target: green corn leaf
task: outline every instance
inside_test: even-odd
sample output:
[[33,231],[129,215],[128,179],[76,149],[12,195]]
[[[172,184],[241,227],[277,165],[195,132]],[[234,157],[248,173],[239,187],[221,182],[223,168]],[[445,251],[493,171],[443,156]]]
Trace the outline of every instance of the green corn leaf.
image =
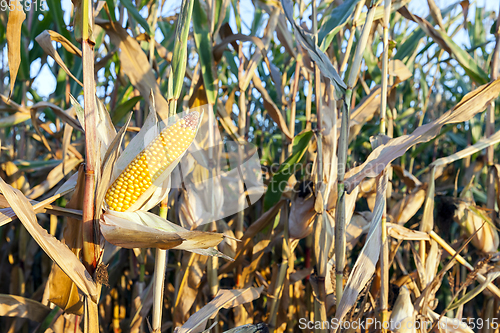
[[126,7],[129,14],[144,28],[145,32],[149,35],[151,35],[151,32],[150,27],[148,23],[145,18],[141,16],[137,9],[130,0],[120,0],[121,4],[122,4]]
[[336,34],[343,28],[347,21],[354,11],[359,0],[349,0],[344,2],[340,5],[332,10],[330,14],[324,18],[321,27],[318,32],[318,41],[321,46],[321,50],[325,51],[328,47]]
[[187,44],[194,0],[183,0],[181,11],[178,17],[176,31],[174,41],[174,48],[172,62],[172,73],[169,80],[168,87],[168,101],[172,99],[176,100],[180,97],[181,91],[186,69],[187,61]]
[[293,144],[292,153],[289,158],[285,161],[274,175],[268,187],[264,200],[264,209],[266,211],[275,205],[279,200],[287,182],[295,168],[302,158],[308,147],[313,133],[312,131],[308,131],[294,137]]
[[132,109],[134,105],[141,100],[142,100],[142,96],[136,96],[129,99],[128,99],[124,102],[116,107],[115,109],[112,113],[112,120],[114,124],[116,124],[122,120],[128,112]]
[[217,94],[217,88],[213,70],[215,67],[213,56],[210,29],[208,20],[205,11],[201,8],[201,4],[199,0],[195,0],[194,3],[193,13],[194,17],[193,22],[195,43],[198,50],[204,84],[208,101],[211,105],[215,105]]

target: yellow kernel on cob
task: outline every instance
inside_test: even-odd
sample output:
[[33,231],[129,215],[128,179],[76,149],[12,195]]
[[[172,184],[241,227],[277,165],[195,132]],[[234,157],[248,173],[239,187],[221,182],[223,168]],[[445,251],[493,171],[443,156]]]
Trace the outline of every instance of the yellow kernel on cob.
[[176,160],[189,146],[194,138],[199,120],[199,113],[195,111],[190,113],[175,123],[165,129],[145,148],[137,155],[121,173],[109,188],[105,196],[105,200],[109,207],[116,211],[125,211],[134,204],[143,193],[156,181],[172,162]]

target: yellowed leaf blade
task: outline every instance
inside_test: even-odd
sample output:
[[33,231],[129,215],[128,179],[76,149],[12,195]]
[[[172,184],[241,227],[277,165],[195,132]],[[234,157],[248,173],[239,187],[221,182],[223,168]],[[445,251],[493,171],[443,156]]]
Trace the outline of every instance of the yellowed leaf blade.
[[90,297],[95,301],[97,298],[97,289],[95,284],[91,277],[83,265],[70,249],[48,233],[39,225],[33,208],[28,200],[20,191],[13,188],[7,184],[0,177],[0,189],[11,207],[14,211],[29,233],[49,257],[58,264],[58,265],[75,283],[84,294]]
[[[236,302],[234,301],[238,299],[242,302],[248,302],[254,300],[253,296],[258,297],[263,287],[259,288],[251,288],[227,290],[220,290],[211,302],[206,305],[189,318],[187,322],[183,326],[178,329],[177,333],[196,333],[201,332],[204,330],[207,320],[212,317],[223,307],[229,304],[235,306],[244,303]],[[245,293],[249,293],[250,297],[247,295],[240,299]]]
[[485,109],[490,100],[497,97],[500,92],[500,79],[482,86],[464,96],[460,103],[437,119],[416,129],[411,135],[404,135],[390,140],[385,144],[378,147],[369,155],[367,159],[361,166],[351,169],[346,175],[346,188],[350,193],[365,177],[374,177],[381,173],[387,165],[395,159],[401,156],[411,147],[419,143],[431,140],[438,134],[444,124],[457,123],[469,120],[476,114]]
[[[81,302],[76,285],[55,263],[48,278],[49,290],[49,301],[57,305],[67,313],[79,315],[83,315],[83,302]],[[82,246],[81,226],[82,222],[78,219],[68,218],[65,223],[62,240],[77,256]],[[65,208],[83,209],[84,183],[84,167],[82,164],[79,169],[80,172],[76,173],[77,179],[75,182],[75,190],[70,200]]]
[[25,298],[20,296],[0,294],[0,316],[12,317],[25,318],[32,320],[36,322],[40,322],[44,320],[47,316],[50,313],[51,309],[41,303],[28,298]]
[[72,43],[66,38],[57,32],[51,30],[47,30],[47,31],[50,36],[51,40],[55,41],[59,43],[69,52],[80,57],[81,58],[82,57],[82,53],[80,49]]
[[[10,10],[9,15],[6,31],[6,36],[8,48],[8,60],[10,75],[10,94],[12,94],[14,86],[21,60],[21,52],[20,48],[21,40],[21,32],[22,24],[26,17],[24,10],[17,10],[17,7],[16,10]],[[16,6],[18,2],[14,2],[12,5]]]
[[79,84],[83,87],[83,84],[74,76],[61,58],[58,53],[53,46],[50,34],[47,30],[38,35],[35,39],[46,53],[49,54],[64,71]]
[[455,161],[469,156],[490,146],[496,144],[500,141],[500,131],[497,131],[495,134],[488,137],[480,140],[473,145],[469,146],[462,150],[451,155],[437,159],[432,164],[431,162],[430,167],[435,166],[439,166],[446,165]]
[[17,112],[9,116],[3,117],[0,120],[0,128],[13,126],[28,120],[32,118],[31,117],[29,113],[19,112]]

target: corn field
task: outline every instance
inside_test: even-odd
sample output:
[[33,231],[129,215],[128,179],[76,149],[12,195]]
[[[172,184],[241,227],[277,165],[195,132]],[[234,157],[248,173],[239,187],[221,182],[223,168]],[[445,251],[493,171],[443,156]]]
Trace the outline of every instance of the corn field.
[[500,220],[499,101],[500,1],[460,0],[175,0],[0,0],[0,333],[192,332],[237,333],[296,332],[500,333]]

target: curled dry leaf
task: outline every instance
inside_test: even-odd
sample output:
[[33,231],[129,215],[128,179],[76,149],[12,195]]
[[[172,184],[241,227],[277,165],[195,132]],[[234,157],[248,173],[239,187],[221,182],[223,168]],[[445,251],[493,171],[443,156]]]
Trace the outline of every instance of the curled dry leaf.
[[9,186],[0,177],[0,189],[11,207],[27,230],[44,251],[75,283],[82,292],[94,301],[97,299],[97,289],[96,285],[82,263],[68,247],[52,236],[48,234],[46,230],[39,225],[33,208],[28,200],[21,192]]
[[389,75],[391,75],[397,77],[397,82],[401,82],[406,80],[410,78],[413,74],[411,72],[407,67],[401,60],[397,59],[391,59],[389,62],[388,67],[388,71]]
[[45,30],[39,35],[35,39],[45,52],[50,55],[63,70],[81,86],[83,87],[82,82],[77,79],[71,72],[62,59],[57,51],[52,44],[51,35],[49,31]]
[[38,322],[42,322],[47,316],[51,312],[51,308],[41,303],[28,298],[23,297],[19,296],[11,295],[0,294],[0,316],[23,318],[29,319]]
[[[21,32],[22,24],[26,17],[24,10],[18,10],[17,8],[14,10],[10,10],[6,30],[6,34],[8,53],[8,60],[10,75],[10,94],[12,95],[13,90],[21,60],[21,52],[20,48],[21,44]],[[11,5],[17,6],[17,2],[16,2]]]
[[419,127],[411,135],[404,135],[390,140],[385,144],[378,147],[370,154],[365,162],[358,167],[351,169],[346,175],[346,188],[351,192],[365,177],[374,177],[380,174],[390,162],[401,156],[411,147],[418,143],[428,141],[436,136],[445,124],[459,123],[470,119],[479,112],[483,111],[491,100],[497,97],[500,92],[500,79],[482,86],[464,96],[460,103],[437,119],[429,123]]
[[204,331],[207,320],[214,317],[221,308],[229,308],[250,302],[259,297],[264,287],[262,286],[258,288],[231,289],[233,290],[221,289],[214,298],[214,299],[193,315],[188,320],[184,325],[176,330],[176,333],[196,333]]

